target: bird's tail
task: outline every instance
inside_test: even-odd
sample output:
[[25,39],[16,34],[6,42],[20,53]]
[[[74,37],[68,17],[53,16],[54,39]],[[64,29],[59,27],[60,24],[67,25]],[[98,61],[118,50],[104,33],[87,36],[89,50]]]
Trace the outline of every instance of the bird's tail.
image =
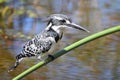
[[20,54],[16,56],[16,60],[15,64],[11,67],[9,68],[8,72],[12,71],[18,66],[21,61],[25,56],[24,54]]

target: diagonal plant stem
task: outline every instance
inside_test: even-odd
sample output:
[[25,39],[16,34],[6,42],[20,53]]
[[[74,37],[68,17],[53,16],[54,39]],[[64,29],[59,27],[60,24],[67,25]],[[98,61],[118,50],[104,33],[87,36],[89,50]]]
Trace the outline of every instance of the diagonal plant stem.
[[36,70],[47,64],[57,58],[61,56],[74,49],[75,48],[76,48],[82,45],[94,40],[106,35],[111,34],[115,32],[116,32],[120,31],[120,26],[116,26],[105,30],[92,35],[78,41],[72,44],[57,52],[53,55],[54,59],[50,57],[49,57],[44,61],[42,61],[28,69],[20,74],[11,80],[19,80],[31,73]]

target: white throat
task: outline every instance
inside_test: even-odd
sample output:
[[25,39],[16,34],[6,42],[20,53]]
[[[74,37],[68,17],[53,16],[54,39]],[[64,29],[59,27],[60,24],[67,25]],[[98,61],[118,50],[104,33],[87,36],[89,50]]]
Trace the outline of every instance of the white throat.
[[49,30],[51,28],[59,34],[61,34],[64,27],[64,26],[61,25],[59,26],[52,25],[52,23],[48,23],[50,24],[45,28],[45,30]]
[[60,26],[52,26],[52,29],[58,33],[59,35],[61,33],[63,28]]

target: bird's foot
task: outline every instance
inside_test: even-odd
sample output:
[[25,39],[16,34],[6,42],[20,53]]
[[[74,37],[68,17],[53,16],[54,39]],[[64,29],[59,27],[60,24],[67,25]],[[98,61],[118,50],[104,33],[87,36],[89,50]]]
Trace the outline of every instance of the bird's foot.
[[48,57],[49,58],[52,60],[56,59],[55,58],[54,56],[49,54]]

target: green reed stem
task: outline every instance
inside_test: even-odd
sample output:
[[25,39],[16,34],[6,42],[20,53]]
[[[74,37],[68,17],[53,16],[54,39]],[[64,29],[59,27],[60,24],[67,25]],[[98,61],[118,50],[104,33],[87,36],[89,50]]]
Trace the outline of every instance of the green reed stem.
[[111,34],[115,32],[120,31],[120,26],[116,26],[111,28],[110,28],[100,32],[94,34],[87,37],[76,42],[72,44],[57,52],[53,55],[54,57],[54,59],[53,59],[49,57],[44,61],[42,61],[35,65],[31,67],[17,76],[11,80],[19,80],[31,73],[36,70],[40,68],[48,63],[61,56],[74,49],[75,48],[76,48],[82,45],[94,40],[106,35]]

